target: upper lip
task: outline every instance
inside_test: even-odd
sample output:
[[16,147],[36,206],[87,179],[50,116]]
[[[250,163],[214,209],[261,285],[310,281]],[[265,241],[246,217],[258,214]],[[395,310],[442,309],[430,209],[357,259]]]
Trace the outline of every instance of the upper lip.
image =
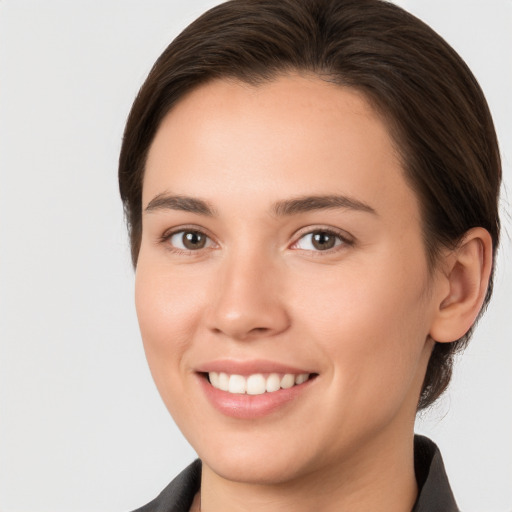
[[304,368],[300,368],[268,360],[255,359],[255,360],[238,361],[236,360],[216,360],[199,365],[195,370],[200,373],[223,372],[232,375],[234,374],[243,376],[260,373],[292,374],[296,375],[308,373],[315,373]]

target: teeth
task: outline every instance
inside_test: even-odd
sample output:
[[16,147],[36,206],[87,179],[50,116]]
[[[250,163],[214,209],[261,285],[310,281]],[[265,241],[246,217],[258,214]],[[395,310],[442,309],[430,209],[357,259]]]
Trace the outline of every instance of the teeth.
[[235,394],[240,394],[259,395],[268,392],[274,392],[280,389],[289,389],[295,385],[299,385],[309,380],[310,374],[306,373],[297,375],[293,374],[288,374],[280,375],[276,373],[272,373],[265,377],[263,374],[253,374],[246,377],[234,374],[230,375],[223,372],[209,372],[208,374],[211,385],[215,388]]
[[228,375],[224,373],[220,373],[219,376],[219,389],[224,391],[228,391],[229,385],[229,377]]
[[247,385],[246,380],[243,376],[237,375],[231,375],[229,378],[229,384],[228,389],[229,393],[242,394],[246,392]]
[[220,389],[219,374],[216,372],[210,372],[209,374],[209,378],[212,385],[216,388]]
[[247,394],[253,395],[257,395],[262,394],[266,391],[266,381],[262,374],[255,374],[247,377],[246,388]]
[[285,374],[282,378],[280,383],[281,387],[281,388],[286,389],[291,388],[295,383],[295,376],[291,374]]
[[303,383],[308,380],[309,376],[309,374],[300,374],[295,377],[295,384],[297,384],[298,385]]
[[281,379],[278,374],[272,373],[274,374],[269,375],[266,381],[266,391],[269,392],[273,392],[279,390],[280,388]]

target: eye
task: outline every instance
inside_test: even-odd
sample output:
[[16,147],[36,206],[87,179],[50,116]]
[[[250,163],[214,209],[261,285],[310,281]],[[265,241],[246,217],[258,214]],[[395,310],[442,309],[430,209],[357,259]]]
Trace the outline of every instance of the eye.
[[294,244],[293,248],[312,251],[327,251],[343,244],[348,244],[349,242],[339,234],[329,230],[317,230],[307,233],[299,238],[299,240]]
[[200,231],[194,230],[180,230],[182,231],[175,232],[165,237],[172,247],[179,250],[188,251],[196,251],[213,245],[212,240],[205,234]]

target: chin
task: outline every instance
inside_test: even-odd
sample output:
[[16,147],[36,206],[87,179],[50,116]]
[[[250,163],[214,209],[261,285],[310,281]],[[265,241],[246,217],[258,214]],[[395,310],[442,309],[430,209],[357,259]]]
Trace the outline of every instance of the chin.
[[278,457],[268,454],[261,456],[261,450],[258,456],[251,452],[244,451],[243,455],[236,453],[219,455],[215,454],[211,457],[207,457],[202,459],[204,463],[219,476],[227,480],[235,482],[260,485],[272,485],[281,484],[296,479],[301,473],[297,466],[302,467],[302,464],[297,464],[288,457]]
[[309,468],[308,455],[305,449],[287,442],[281,436],[264,434],[255,427],[253,436],[241,436],[230,434],[224,440],[212,439],[202,447],[197,445],[197,452],[203,463],[219,476],[231,481],[267,485],[284,483],[300,476],[303,472],[300,468]]

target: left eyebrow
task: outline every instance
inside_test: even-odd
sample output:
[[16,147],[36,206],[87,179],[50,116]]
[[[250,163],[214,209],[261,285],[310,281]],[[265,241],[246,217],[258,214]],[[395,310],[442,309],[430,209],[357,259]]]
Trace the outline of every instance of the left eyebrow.
[[278,216],[287,216],[317,210],[342,208],[340,209],[347,209],[369,213],[374,215],[378,215],[375,209],[369,205],[359,200],[342,195],[319,195],[317,196],[303,196],[278,202],[274,204],[272,209],[274,214]]
[[149,202],[144,211],[149,213],[149,212],[168,209],[189,212],[210,217],[217,215],[217,213],[213,207],[206,201],[188,196],[176,195],[169,195],[164,193],[156,196]]

